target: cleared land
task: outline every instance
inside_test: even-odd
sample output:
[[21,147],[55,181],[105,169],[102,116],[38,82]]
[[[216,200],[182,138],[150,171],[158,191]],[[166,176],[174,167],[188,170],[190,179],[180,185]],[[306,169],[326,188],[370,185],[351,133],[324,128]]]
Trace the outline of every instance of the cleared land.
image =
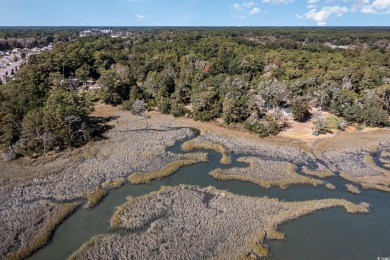
[[204,189],[188,186],[165,188],[157,192],[138,198],[129,198],[128,202],[119,208],[111,220],[112,228],[122,228],[130,230],[137,230],[144,229],[142,233],[125,236],[115,235],[99,236],[92,239],[73,255],[71,259],[199,259],[241,259],[251,255],[257,257],[265,256],[269,251],[263,245],[264,239],[284,239],[284,235],[276,230],[277,226],[282,223],[319,210],[334,207],[344,207],[349,213],[359,213],[368,212],[368,205],[363,203],[358,205],[344,200],[332,199],[302,202],[282,202],[276,199],[244,197],[211,188]]

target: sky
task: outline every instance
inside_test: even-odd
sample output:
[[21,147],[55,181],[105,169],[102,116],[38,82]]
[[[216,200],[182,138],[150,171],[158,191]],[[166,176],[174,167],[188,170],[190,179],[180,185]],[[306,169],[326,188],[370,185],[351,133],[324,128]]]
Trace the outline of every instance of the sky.
[[0,0],[0,26],[390,26],[390,0],[256,0],[252,1],[228,0],[60,0]]

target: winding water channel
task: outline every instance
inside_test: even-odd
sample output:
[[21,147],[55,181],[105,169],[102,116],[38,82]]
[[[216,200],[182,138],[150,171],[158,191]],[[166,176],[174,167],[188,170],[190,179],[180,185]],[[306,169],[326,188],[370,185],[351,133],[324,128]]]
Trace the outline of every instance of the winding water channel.
[[[130,231],[123,230],[115,231],[110,230],[109,221],[114,212],[116,207],[125,203],[128,196],[140,196],[160,189],[161,186],[174,186],[182,184],[195,185],[202,187],[212,186],[222,190],[226,190],[239,195],[276,198],[287,201],[296,201],[332,198],[342,198],[356,203],[361,202],[368,202],[371,206],[369,214],[349,214],[342,208],[333,208],[317,212],[297,219],[279,226],[279,230],[287,234],[287,241],[267,241],[271,248],[272,254],[272,259],[377,259],[377,257],[390,257],[390,194],[384,192],[369,190],[364,190],[360,196],[348,193],[343,185],[349,182],[337,176],[327,180],[336,186],[336,190],[331,191],[322,186],[318,187],[308,186],[293,186],[284,191],[278,188],[266,189],[251,183],[236,181],[218,181],[207,174],[216,168],[245,167],[245,165],[236,161],[237,155],[233,155],[233,164],[226,166],[219,163],[221,156],[213,151],[203,151],[209,153],[208,162],[183,167],[177,172],[171,176],[148,184],[140,185],[127,184],[110,192],[95,208],[88,210],[81,207],[57,228],[50,243],[33,255],[29,259],[66,259],[83,244],[95,235],[115,233],[125,235],[131,232],[142,232],[146,230]],[[180,145],[191,138],[177,142],[175,146],[168,149],[173,152],[180,153]]]

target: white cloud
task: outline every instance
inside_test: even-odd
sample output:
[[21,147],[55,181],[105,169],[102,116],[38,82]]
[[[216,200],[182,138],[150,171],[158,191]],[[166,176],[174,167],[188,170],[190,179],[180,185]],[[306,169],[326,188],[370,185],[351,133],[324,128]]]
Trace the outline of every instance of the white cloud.
[[256,7],[252,9],[251,9],[249,13],[249,15],[253,15],[257,14],[261,12],[261,9],[257,7]]
[[312,9],[307,12],[302,16],[303,18],[315,21],[317,25],[322,26],[326,25],[328,19],[332,16],[341,17],[344,13],[348,12],[348,8],[347,7],[335,6],[323,6],[320,10],[314,9]]
[[375,14],[379,13],[381,14],[386,13],[390,13],[390,0],[375,0],[370,4],[370,0],[355,0],[355,3],[353,7],[353,11],[355,11],[355,12],[359,10],[363,13],[370,14]]
[[231,7],[236,10],[242,10],[242,6],[241,8],[240,4],[236,3],[231,6]]
[[141,15],[136,15],[136,19],[139,21],[145,20],[145,16]]
[[375,0],[372,4],[373,7],[378,10],[389,9],[390,7],[390,0]]
[[293,0],[262,0],[263,3],[278,4],[285,4],[290,3],[295,1]]
[[237,11],[248,10],[248,11],[247,15],[242,15],[237,18],[241,19],[245,19],[247,16],[248,15],[255,15],[262,12],[262,11],[260,8],[256,7],[257,5],[258,4],[252,1],[250,2],[243,2],[242,4],[236,3],[230,7]]
[[252,1],[253,2],[244,2],[243,5],[244,7],[249,8],[250,8],[257,5],[257,4]]

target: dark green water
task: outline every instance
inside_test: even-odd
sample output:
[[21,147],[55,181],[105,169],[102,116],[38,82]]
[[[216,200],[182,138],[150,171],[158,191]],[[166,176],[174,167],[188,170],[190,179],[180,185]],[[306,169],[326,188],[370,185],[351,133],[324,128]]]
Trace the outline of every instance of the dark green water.
[[[90,211],[81,207],[58,227],[51,242],[31,257],[31,259],[65,259],[93,236],[101,234],[119,233],[124,235],[130,232],[122,230],[114,232],[110,230],[108,222],[117,207],[123,204],[128,196],[140,196],[160,189],[161,186],[174,186],[182,184],[195,185],[202,187],[213,186],[219,189],[226,190],[239,195],[276,198],[287,201],[294,201],[333,198],[341,198],[356,202],[368,202],[371,206],[371,214],[348,214],[343,208],[334,208],[317,212],[281,225],[279,230],[286,233],[287,241],[280,242],[274,241],[267,241],[271,248],[272,254],[272,259],[376,259],[380,257],[390,256],[390,194],[377,191],[363,191],[361,195],[354,195],[346,191],[343,185],[347,182],[339,177],[334,177],[328,180],[338,188],[334,191],[330,191],[324,187],[300,186],[293,186],[286,190],[276,189],[264,189],[255,184],[237,181],[218,181],[207,174],[214,169],[227,167],[219,163],[220,155],[212,151],[207,151],[209,155],[209,162],[183,167],[175,174],[162,180],[143,185],[137,185],[127,184],[118,189],[111,191],[99,205]],[[229,167],[244,167],[245,165],[234,161]],[[179,153],[180,141],[176,146],[169,150]]]

